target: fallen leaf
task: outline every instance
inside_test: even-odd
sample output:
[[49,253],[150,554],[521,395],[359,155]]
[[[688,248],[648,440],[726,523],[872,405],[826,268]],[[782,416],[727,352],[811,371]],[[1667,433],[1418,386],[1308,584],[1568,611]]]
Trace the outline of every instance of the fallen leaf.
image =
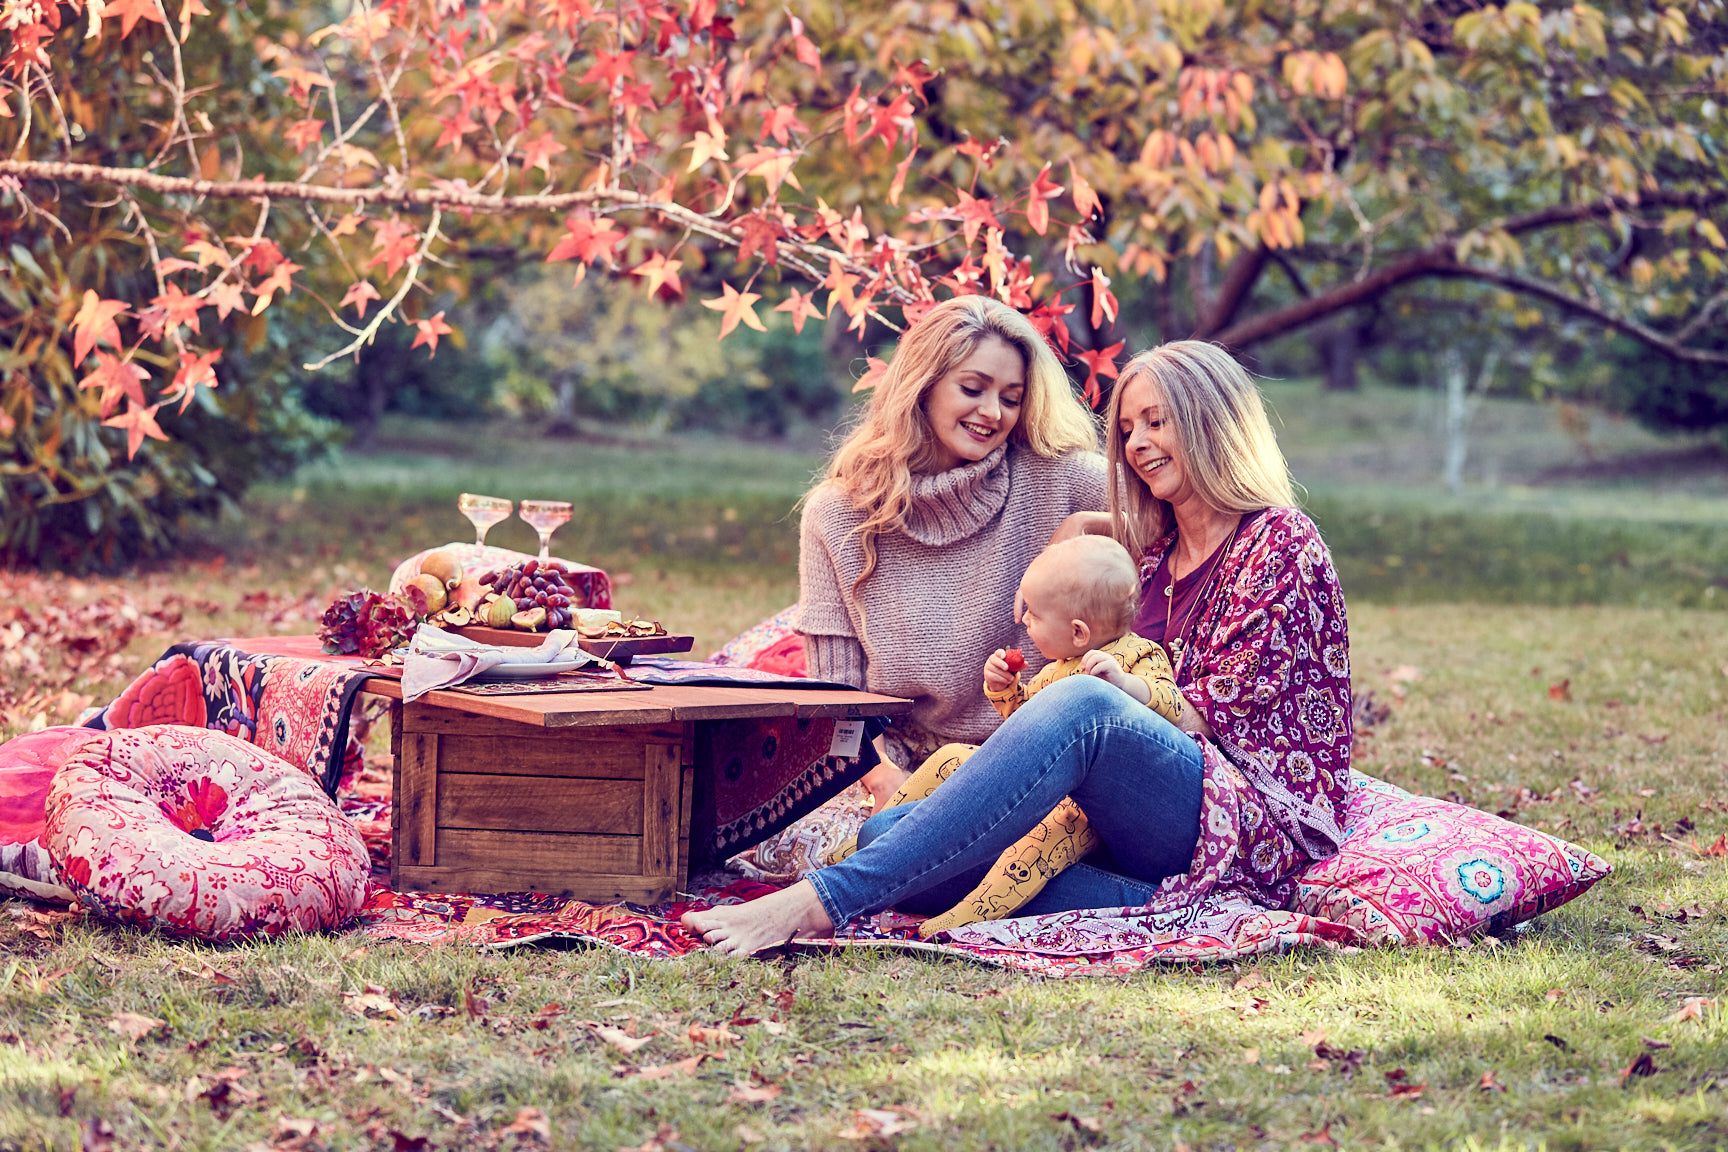
[[401,1013],[397,1005],[386,995],[371,989],[377,986],[368,985],[368,991],[360,993],[343,993],[344,1005],[351,1012],[365,1019],[374,1014],[392,1019],[401,1019]]
[[476,996],[471,985],[464,988],[463,995],[464,1010],[470,1019],[480,1019],[484,1017],[490,1005],[484,997]]
[[1689,996],[1684,999],[1680,1008],[1665,1020],[1669,1023],[1676,1023],[1688,1021],[1702,1021],[1706,1009],[1714,1007],[1716,1003],[1714,1000],[1699,996]]
[[737,1104],[757,1104],[771,1101],[782,1095],[783,1089],[781,1085],[769,1083],[754,1086],[742,1083],[734,1084],[725,1102]]
[[677,1144],[679,1132],[669,1124],[662,1123],[655,1134],[649,1137],[641,1144],[632,1148],[620,1148],[618,1152],[665,1152]]
[[860,1109],[854,1113],[853,1122],[837,1134],[843,1139],[858,1140],[887,1139],[919,1126],[919,1120],[904,1110]]
[[1310,1047],[1316,1047],[1326,1039],[1326,1031],[1315,1029],[1300,1033],[1299,1038],[1304,1045]]
[[286,1137],[310,1137],[316,1130],[317,1123],[314,1118],[306,1117],[299,1118],[279,1117],[277,1123],[275,1138],[280,1140]]
[[1407,683],[1423,680],[1423,672],[1418,668],[1408,664],[1399,666],[1386,673],[1387,679],[1394,684]]
[[1064,1111],[1059,1113],[1049,1114],[1049,1118],[1060,1123],[1065,1122],[1069,1124],[1077,1131],[1097,1134],[1102,1132],[1103,1128],[1102,1121],[1095,1117],[1081,1116],[1068,1111]]
[[1388,1083],[1395,1084],[1407,1080],[1408,1076],[1408,1072],[1403,1068],[1399,1067],[1384,1073],[1384,1077]]
[[410,1136],[395,1129],[389,1129],[387,1133],[392,1141],[392,1152],[426,1152],[431,1146],[430,1136]]
[[1246,1065],[1254,1065],[1259,1063],[1261,1054],[1259,1048],[1255,1047],[1251,1047],[1243,1050],[1242,1055],[1242,1063]]
[[1270,982],[1257,972],[1250,972],[1234,982],[1231,989],[1237,991],[1249,990],[1260,987],[1267,986]]
[[766,1140],[766,1136],[747,1125],[740,1123],[734,1127],[734,1135],[744,1144],[752,1144],[761,1143]]
[[618,1066],[613,1070],[626,1078],[652,1080],[664,1079],[672,1076],[693,1074],[704,1060],[721,1058],[719,1053],[703,1052],[681,1060],[665,1064],[640,1067],[625,1065]]
[[1400,1083],[1392,1086],[1388,1095],[1393,1098],[1403,1098],[1416,1099],[1421,1097],[1426,1087],[1426,1082],[1418,1083]]
[[1644,1037],[1640,1040],[1646,1047],[1652,1050],[1661,1050],[1668,1049],[1672,1047],[1670,1043],[1650,1037]]
[[1636,1077],[1649,1077],[1659,1071],[1650,1054],[1646,1052],[1641,1054],[1619,1073],[1619,1082],[1623,1087],[1629,1079]]
[[578,1021],[580,1025],[589,1028],[601,1039],[628,1057],[649,1043],[654,1037],[654,1033],[640,1037],[631,1036],[622,1030],[615,1027],[591,1021]]
[[723,1046],[728,1043],[736,1042],[741,1038],[724,1026],[708,1027],[692,1023],[687,1032],[687,1037],[692,1044],[711,1044]]
[[80,1130],[80,1152],[112,1152],[114,1145],[114,1130],[105,1119],[93,1116],[83,1124]]
[[1317,1132],[1304,1133],[1299,1137],[1300,1141],[1320,1144],[1327,1147],[1336,1148],[1339,1144],[1330,1133],[1330,1124],[1329,1122]]
[[1550,685],[1547,691],[1549,699],[1556,701],[1568,702],[1572,699],[1570,691],[1570,681],[1568,677],[1561,681]]
[[1545,999],[1549,1002],[1555,1002],[1563,998],[1566,994],[1565,989],[1555,988],[1551,988],[1545,994]]
[[1709,857],[1728,857],[1728,834],[1724,834],[1708,847],[1700,850],[1700,854]]
[[550,1141],[550,1125],[544,1112],[536,1107],[528,1106],[519,1109],[513,1122],[500,1130],[504,1132],[532,1136],[544,1141]]
[[1483,1073],[1478,1085],[1478,1090],[1492,1092],[1496,1091],[1501,1092],[1506,1091],[1505,1087],[1497,1082],[1494,1071],[1490,1070]]
[[1562,1052],[1569,1051],[1569,1045],[1567,1041],[1557,1035],[1551,1034],[1544,1034],[1543,1039],[1553,1045]]
[[116,1013],[106,1024],[110,1030],[132,1041],[139,1040],[159,1028],[165,1027],[166,1021],[130,1012]]

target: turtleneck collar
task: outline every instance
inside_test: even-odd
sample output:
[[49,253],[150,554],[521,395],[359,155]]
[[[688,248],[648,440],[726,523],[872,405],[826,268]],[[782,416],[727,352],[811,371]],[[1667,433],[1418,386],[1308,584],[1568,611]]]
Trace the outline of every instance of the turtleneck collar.
[[928,546],[946,546],[974,535],[1003,509],[1010,490],[1009,445],[1002,445],[982,460],[933,474],[913,474],[911,488],[911,503],[905,518],[905,531],[910,538]]

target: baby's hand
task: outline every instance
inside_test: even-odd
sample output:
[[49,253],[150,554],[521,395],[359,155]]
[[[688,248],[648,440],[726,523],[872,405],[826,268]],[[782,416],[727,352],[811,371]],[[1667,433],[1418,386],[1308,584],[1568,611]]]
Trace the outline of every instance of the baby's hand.
[[1002,692],[1014,683],[1016,676],[1009,668],[1006,649],[998,649],[988,658],[984,667],[984,681],[986,689],[992,692]]
[[1120,688],[1125,688],[1125,682],[1130,678],[1114,657],[1098,649],[1092,649],[1081,655],[1081,671],[1085,674],[1100,678]]

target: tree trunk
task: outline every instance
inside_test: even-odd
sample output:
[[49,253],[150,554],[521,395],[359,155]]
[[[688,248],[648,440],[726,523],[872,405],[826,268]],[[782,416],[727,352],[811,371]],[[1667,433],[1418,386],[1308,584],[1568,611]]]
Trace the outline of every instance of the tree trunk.
[[1441,357],[1441,370],[1446,401],[1444,414],[1445,444],[1443,480],[1448,492],[1455,495],[1461,492],[1463,484],[1463,472],[1467,449],[1466,433],[1468,413],[1466,391],[1467,387],[1465,369],[1461,357],[1455,348],[1447,348]]
[[1325,386],[1328,391],[1355,391],[1359,390],[1358,367],[1358,327],[1347,317],[1341,317],[1323,326],[1317,336],[1325,370]]

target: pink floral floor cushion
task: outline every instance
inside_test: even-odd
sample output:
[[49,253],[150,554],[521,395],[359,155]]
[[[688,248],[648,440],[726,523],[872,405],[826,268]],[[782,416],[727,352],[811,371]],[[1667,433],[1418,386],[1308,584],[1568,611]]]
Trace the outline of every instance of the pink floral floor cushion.
[[213,941],[331,928],[349,919],[364,900],[369,870],[367,851],[358,833],[314,780],[301,770],[238,737],[203,728],[157,725],[98,734],[64,761],[48,794],[45,841],[63,882],[92,911],[120,922]]
[[1347,816],[1345,841],[1338,855],[1310,867],[1300,878],[1296,910],[1317,918],[1350,925],[1370,944],[1446,943],[1487,931],[1498,931],[1558,907],[1581,894],[1612,869],[1596,854],[1547,834],[1468,807],[1410,794],[1388,783],[1355,772]]
[[45,804],[56,771],[69,755],[100,734],[83,727],[55,727],[19,736],[0,745],[0,894],[43,900],[70,900],[73,894],[60,883],[59,873],[43,841]]

